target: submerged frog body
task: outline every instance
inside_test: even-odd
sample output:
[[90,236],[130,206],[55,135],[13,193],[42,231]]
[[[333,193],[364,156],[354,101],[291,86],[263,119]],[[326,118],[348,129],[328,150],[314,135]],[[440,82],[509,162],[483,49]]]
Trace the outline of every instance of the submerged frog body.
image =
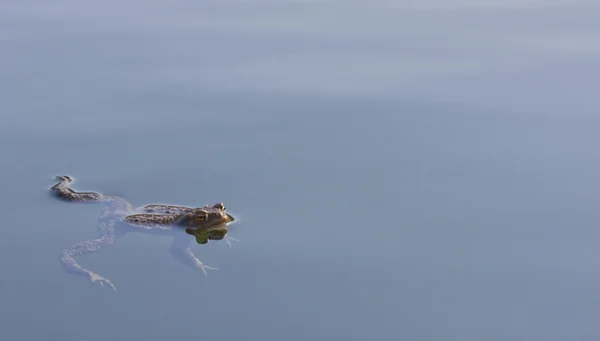
[[186,265],[199,269],[205,274],[207,269],[217,269],[205,265],[193,254],[189,246],[190,240],[185,234],[179,233],[178,228],[185,229],[186,234],[195,235],[197,243],[204,244],[211,240],[217,240],[224,239],[230,244],[227,234],[227,225],[234,221],[233,217],[226,213],[226,207],[220,202],[212,206],[208,205],[200,208],[154,204],[135,209],[123,198],[116,196],[106,196],[93,192],[77,192],[69,187],[73,180],[68,176],[57,176],[58,183],[51,187],[52,193],[62,200],[77,202],[101,202],[106,204],[100,218],[98,228],[101,234],[99,238],[89,240],[78,243],[62,251],[60,259],[63,266],[70,272],[87,277],[93,282],[98,282],[102,285],[107,284],[116,290],[111,281],[93,272],[82,267],[75,261],[74,256],[85,254],[97,251],[103,246],[115,243],[118,238],[131,231],[161,233],[173,235],[174,239],[169,251],[177,260]]

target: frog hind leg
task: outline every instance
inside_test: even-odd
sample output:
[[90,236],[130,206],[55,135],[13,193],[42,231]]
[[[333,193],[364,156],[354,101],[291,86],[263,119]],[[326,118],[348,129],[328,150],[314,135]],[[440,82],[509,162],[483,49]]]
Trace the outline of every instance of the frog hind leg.
[[61,252],[60,261],[64,268],[69,272],[86,277],[92,282],[98,282],[102,287],[106,284],[116,291],[115,285],[109,280],[100,275],[82,267],[77,263],[74,257],[80,255],[91,253],[99,250],[103,246],[115,243],[115,238],[110,236],[103,236],[103,237],[80,242],[75,244]]
[[68,201],[82,202],[86,202],[103,201],[104,196],[98,193],[94,192],[77,192],[71,189],[69,185],[74,181],[70,176],[64,175],[56,176],[57,183],[50,188],[53,194],[60,199]]

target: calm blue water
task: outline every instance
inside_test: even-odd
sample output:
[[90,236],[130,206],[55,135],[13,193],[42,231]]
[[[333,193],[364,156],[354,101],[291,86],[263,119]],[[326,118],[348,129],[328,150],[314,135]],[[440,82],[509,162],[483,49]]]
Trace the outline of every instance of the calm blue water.
[[[597,208],[600,185],[599,44],[598,4],[591,2],[552,1],[546,6],[492,1],[485,5],[428,1],[419,6],[380,1],[324,2],[210,1],[6,1],[0,4],[0,144],[2,191],[0,198],[0,340],[400,340],[505,341],[598,340],[600,336],[600,213]],[[47,191],[57,173],[75,176],[74,188],[123,196],[135,206],[158,203],[198,206],[223,201],[239,221],[229,229],[237,241],[231,249],[222,241],[192,248],[204,263],[220,268],[206,276],[177,262],[168,252],[171,238],[131,233],[98,252],[76,258],[81,265],[110,279],[118,287],[116,292],[65,272],[59,262],[60,251],[76,242],[94,238],[102,205],[79,205],[52,200]]]

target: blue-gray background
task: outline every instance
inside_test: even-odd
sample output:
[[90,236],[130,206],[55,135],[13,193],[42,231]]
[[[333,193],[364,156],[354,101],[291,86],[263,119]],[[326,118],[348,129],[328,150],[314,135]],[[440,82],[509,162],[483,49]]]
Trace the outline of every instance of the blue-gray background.
[[[0,144],[2,193],[0,197],[0,339],[5,340],[454,340],[598,340],[600,336],[600,214],[597,209],[600,169],[600,96],[600,25],[597,20],[600,6],[591,1],[489,2],[299,1],[4,1],[0,5]],[[166,203],[196,206],[223,201],[240,220],[230,234],[239,239],[230,250],[223,241],[193,248],[201,260],[220,269],[205,276],[176,262],[168,253],[170,238],[131,234],[99,252],[77,258],[81,264],[114,281],[117,292],[64,272],[57,259],[62,248],[95,237],[100,205],[76,205],[53,200],[46,192],[55,174],[73,174],[76,188],[123,196],[135,205]]]

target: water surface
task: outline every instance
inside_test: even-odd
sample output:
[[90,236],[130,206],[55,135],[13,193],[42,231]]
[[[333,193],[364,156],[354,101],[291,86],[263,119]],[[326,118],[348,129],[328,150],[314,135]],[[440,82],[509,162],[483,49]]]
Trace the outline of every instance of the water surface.
[[[49,3],[38,1],[7,1],[0,5],[0,113],[0,154],[4,161],[0,171],[4,191],[0,198],[1,339],[14,340],[187,340],[210,339],[235,340],[597,340],[600,334],[596,319],[600,311],[597,193],[600,174],[598,96],[598,5],[592,2],[553,1],[541,6],[516,2],[396,4],[382,1],[306,2],[183,1],[83,2],[61,0]],[[75,205],[54,200],[46,193],[57,173],[75,176],[74,188],[122,196],[136,206],[159,202],[195,206],[222,201],[238,219],[230,234],[240,240],[230,249],[223,241],[193,247],[204,263],[220,268],[207,276],[181,265],[168,254],[169,238],[131,233],[100,252],[79,257],[80,264],[114,281],[116,293],[64,272],[58,260],[61,249],[95,236],[101,205]]]

